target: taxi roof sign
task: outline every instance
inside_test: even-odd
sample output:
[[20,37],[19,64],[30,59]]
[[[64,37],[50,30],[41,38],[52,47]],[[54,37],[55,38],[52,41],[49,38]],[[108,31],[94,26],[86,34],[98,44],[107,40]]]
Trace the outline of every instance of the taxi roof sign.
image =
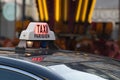
[[55,36],[54,32],[50,30],[48,24],[44,22],[30,22],[27,28],[27,29],[22,31],[20,37],[21,40],[55,40]]

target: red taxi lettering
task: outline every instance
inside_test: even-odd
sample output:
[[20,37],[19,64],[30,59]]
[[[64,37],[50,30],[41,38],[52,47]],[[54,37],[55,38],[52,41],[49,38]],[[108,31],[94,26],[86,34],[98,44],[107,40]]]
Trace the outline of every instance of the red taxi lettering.
[[34,33],[37,34],[47,34],[48,33],[48,29],[47,25],[37,25],[34,30]]
[[43,57],[34,57],[33,56],[32,61],[39,62],[43,61]]
[[48,29],[47,25],[37,25],[34,30],[34,37],[37,38],[49,38],[50,36],[48,33]]

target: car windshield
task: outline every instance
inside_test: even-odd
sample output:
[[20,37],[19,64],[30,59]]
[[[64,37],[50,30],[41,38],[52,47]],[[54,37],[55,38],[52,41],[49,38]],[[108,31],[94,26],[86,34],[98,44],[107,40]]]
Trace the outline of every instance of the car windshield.
[[[52,70],[60,75],[66,79],[64,80],[82,80],[80,79],[89,80],[108,80],[103,78],[89,73],[80,71],[79,70],[71,69],[72,68],[65,66],[67,65],[62,64],[61,65],[49,66],[50,70],[51,68]],[[72,75],[72,76],[71,77],[71,75]]]

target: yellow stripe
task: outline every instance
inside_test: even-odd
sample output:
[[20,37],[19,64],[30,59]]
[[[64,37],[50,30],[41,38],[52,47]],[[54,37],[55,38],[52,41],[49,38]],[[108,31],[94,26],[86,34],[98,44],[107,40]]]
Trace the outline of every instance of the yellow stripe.
[[39,20],[44,21],[44,16],[43,7],[42,0],[38,0],[38,4],[40,13],[39,12],[40,18],[41,19]]
[[55,7],[54,5],[55,9],[55,20],[58,22],[60,19],[60,1],[62,0],[55,0]]
[[82,5],[82,10],[81,14],[82,12],[81,16],[80,21],[85,22],[86,14],[87,14],[86,11],[87,13],[88,4],[88,0],[83,0]]
[[82,0],[79,0],[78,6],[77,9],[75,21],[78,22],[80,17],[80,13],[82,4]]
[[92,17],[94,9],[96,2],[96,0],[92,0],[90,11],[88,17],[88,22],[91,23],[92,21]]
[[48,21],[49,20],[48,13],[47,5],[45,4],[47,4],[46,0],[43,0],[43,5],[45,17],[44,15],[45,19],[45,21]]
[[67,21],[68,15],[68,0],[64,0],[64,21]]

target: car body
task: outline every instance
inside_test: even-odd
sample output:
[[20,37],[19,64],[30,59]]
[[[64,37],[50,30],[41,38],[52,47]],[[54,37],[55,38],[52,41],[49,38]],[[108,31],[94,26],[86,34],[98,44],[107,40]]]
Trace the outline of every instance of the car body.
[[[1,66],[1,65],[6,67],[6,66],[11,68],[12,66],[12,71],[14,67],[15,69],[14,68],[15,73],[17,70],[18,72],[22,70],[23,74],[25,73],[25,75],[29,76],[33,75],[31,76],[37,80],[120,80],[120,62],[116,60],[106,57],[100,56],[84,53],[72,52],[66,51],[62,50],[64,51],[53,52],[53,54],[47,55],[43,55],[43,54],[35,56],[26,57],[20,54],[11,53],[8,51],[9,54],[6,54],[2,53],[5,55],[0,54],[1,55],[3,55],[0,58],[0,68]],[[35,79],[27,79],[29,80],[33,80]],[[25,79],[20,78],[23,80]],[[1,70],[0,73],[1,75]],[[6,80],[8,79],[3,79]],[[19,80],[18,78],[17,80]],[[26,78],[25,80],[27,80]],[[3,57],[4,56],[6,57]],[[36,77],[33,77],[34,76]]]

